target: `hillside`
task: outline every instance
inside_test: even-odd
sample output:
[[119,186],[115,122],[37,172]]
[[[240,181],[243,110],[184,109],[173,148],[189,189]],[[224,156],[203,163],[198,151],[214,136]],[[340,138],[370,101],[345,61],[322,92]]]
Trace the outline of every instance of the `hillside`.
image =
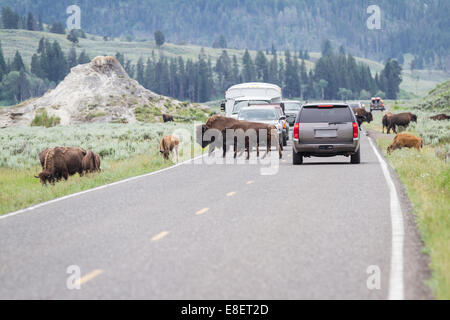
[[51,125],[58,124],[67,125],[91,122],[111,123],[162,122],[162,113],[169,113],[183,120],[192,120],[206,117],[209,111],[207,107],[179,101],[153,93],[140,85],[137,81],[130,78],[115,57],[96,57],[90,63],[79,65],[71,69],[70,73],[54,90],[50,90],[42,97],[24,102],[17,106],[0,110],[0,128],[14,126],[47,125],[50,118]]
[[42,14],[44,22],[51,23],[57,20],[63,22],[67,19],[66,9],[69,5],[76,4],[81,8],[82,28],[88,32],[104,36],[144,38],[151,39],[155,30],[162,30],[169,42],[176,43],[187,42],[209,47],[223,34],[230,48],[267,49],[273,44],[281,50],[288,48],[292,50],[306,49],[319,52],[321,42],[326,39],[331,39],[336,46],[345,45],[353,55],[379,59],[398,58],[403,54],[410,53],[421,56],[430,65],[448,64],[450,29],[448,17],[450,2],[439,0],[380,0],[375,3],[381,9],[381,30],[369,30],[365,24],[369,17],[368,8],[373,2],[366,0],[359,1],[339,0],[232,0],[228,1],[212,0],[151,0],[147,1],[131,0],[108,1],[104,0],[62,0],[57,2],[48,0],[3,0],[1,4],[10,6],[24,16],[30,11],[36,16]]
[[450,81],[445,82],[439,85],[434,89],[415,106],[415,108],[425,111],[440,111],[450,113]]
[[[91,58],[101,55],[113,55],[118,52],[125,54],[126,58],[136,63],[140,57],[150,57],[153,51],[157,54],[160,52],[154,41],[138,41],[130,42],[117,40],[111,41],[104,41],[102,37],[91,35],[87,35],[86,39],[80,38],[76,48],[79,53],[84,49]],[[67,40],[65,35],[44,32],[21,30],[10,30],[0,29],[0,37],[4,53],[6,59],[13,59],[16,50],[19,50],[27,66],[31,63],[31,56],[37,51],[39,41],[43,36],[52,41],[57,40],[60,44],[64,52],[68,52],[72,46],[71,42]],[[403,75],[403,81],[400,88],[405,91],[420,96],[424,96],[437,85],[449,79],[450,74],[443,71],[433,70],[416,70],[412,75],[409,68],[404,68]],[[176,57],[180,56],[186,59],[191,59],[196,60],[201,51],[202,47],[194,45],[178,45],[171,43],[164,44],[162,53],[168,57]],[[383,64],[373,60],[357,57],[356,61],[365,63],[370,67],[373,73],[380,72],[383,68]],[[205,53],[215,61],[221,54],[224,49],[219,49],[204,47]],[[310,60],[306,60],[306,66],[308,70],[314,67],[315,62],[321,57],[320,53],[314,52],[310,52]],[[229,56],[235,55],[241,65],[244,50],[227,49]],[[256,51],[249,51],[250,55],[255,59],[257,53]],[[269,53],[268,58],[272,57]]]

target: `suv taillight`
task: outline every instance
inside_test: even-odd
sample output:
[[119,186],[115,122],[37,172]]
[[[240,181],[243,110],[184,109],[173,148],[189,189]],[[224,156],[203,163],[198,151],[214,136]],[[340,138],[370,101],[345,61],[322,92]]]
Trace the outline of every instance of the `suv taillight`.
[[295,123],[294,128],[294,139],[297,139],[298,141],[299,137],[299,123]]
[[353,138],[356,139],[359,137],[358,126],[356,122],[353,122]]

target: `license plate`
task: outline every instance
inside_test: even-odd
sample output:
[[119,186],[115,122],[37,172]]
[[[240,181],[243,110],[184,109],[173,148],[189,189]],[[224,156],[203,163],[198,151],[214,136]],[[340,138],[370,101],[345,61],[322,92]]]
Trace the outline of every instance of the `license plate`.
[[332,138],[337,137],[337,129],[316,129],[315,132],[315,137],[318,138]]

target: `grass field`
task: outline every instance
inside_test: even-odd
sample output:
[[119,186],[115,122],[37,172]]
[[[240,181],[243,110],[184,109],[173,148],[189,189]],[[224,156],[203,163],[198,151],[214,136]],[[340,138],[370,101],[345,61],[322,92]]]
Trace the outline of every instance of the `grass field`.
[[[139,41],[129,42],[116,39],[112,41],[104,41],[102,37],[90,35],[85,39],[80,38],[76,48],[78,53],[85,49],[91,58],[100,55],[115,55],[117,51],[125,54],[127,59],[131,59],[135,64],[141,56],[145,58],[151,56],[153,50],[157,56],[160,52],[169,57],[174,57],[181,56],[185,59],[197,59],[202,47],[194,45],[178,45],[170,43],[165,43],[161,52],[153,41]],[[30,65],[32,56],[36,51],[40,38],[45,37],[51,40],[58,40],[63,50],[67,53],[73,44],[66,39],[65,35],[34,31],[20,30],[12,30],[0,29],[0,37],[5,55],[6,59],[13,59],[16,50],[20,51],[26,64]],[[430,70],[420,70],[413,73],[408,69],[405,69],[403,75],[403,81],[401,85],[401,89],[419,96],[425,95],[438,84],[446,80],[450,79],[450,74],[442,71]],[[356,61],[368,64],[374,74],[381,71],[384,67],[382,63],[368,59],[356,57]],[[217,49],[204,47],[205,54],[211,57],[213,62],[222,54],[222,49]],[[310,52],[310,60],[306,61],[306,65],[308,70],[314,66],[315,61],[320,58],[320,53],[314,52]],[[229,56],[236,55],[240,64],[244,54],[244,50],[227,49]],[[256,56],[256,51],[249,51],[253,58]],[[271,54],[267,58],[272,59]]]
[[[159,152],[159,141],[162,136],[174,133],[179,135],[181,144],[179,150],[180,162],[202,153],[199,145],[191,143],[189,135],[193,134],[194,124],[169,123],[171,124],[133,124],[117,125],[109,124],[43,128],[10,128],[0,130],[0,215],[59,197],[131,177],[161,169],[171,165],[171,162],[163,160]],[[101,173],[91,174],[81,177],[77,174],[64,181],[43,187],[35,176],[41,171],[38,155],[46,146],[58,146],[56,145],[81,146],[86,149],[92,149],[102,156]]]
[[[392,136],[384,135],[377,135],[377,143],[390,164],[395,170],[406,189],[409,198],[413,206],[413,213],[425,246],[425,253],[429,255],[431,260],[430,267],[433,273],[428,283],[437,299],[450,299],[450,199],[450,164],[446,158],[449,151],[449,143],[447,139],[450,133],[449,126],[450,121],[438,122],[427,119],[428,113],[420,113],[418,124],[410,127],[408,132],[417,136],[422,136],[427,144],[420,153],[413,149],[396,150],[391,155],[387,155],[386,150],[392,140]],[[376,113],[374,121],[369,125],[363,125],[368,129],[381,132],[381,113]],[[441,137],[436,127],[444,126],[448,128],[441,132]],[[437,139],[438,135],[442,140]],[[433,134],[435,138],[430,138]]]

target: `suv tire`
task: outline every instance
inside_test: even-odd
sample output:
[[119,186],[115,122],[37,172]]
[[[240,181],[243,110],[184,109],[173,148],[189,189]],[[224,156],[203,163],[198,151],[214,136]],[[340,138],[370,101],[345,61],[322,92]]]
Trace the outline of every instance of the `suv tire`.
[[293,151],[293,165],[299,165],[303,164],[303,155],[300,153],[296,153],[294,149]]
[[357,152],[355,154],[351,155],[351,164],[360,164],[360,149],[362,148],[359,148]]
[[282,144],[283,142],[283,146],[287,146],[287,139],[286,135],[283,135],[283,139]]

